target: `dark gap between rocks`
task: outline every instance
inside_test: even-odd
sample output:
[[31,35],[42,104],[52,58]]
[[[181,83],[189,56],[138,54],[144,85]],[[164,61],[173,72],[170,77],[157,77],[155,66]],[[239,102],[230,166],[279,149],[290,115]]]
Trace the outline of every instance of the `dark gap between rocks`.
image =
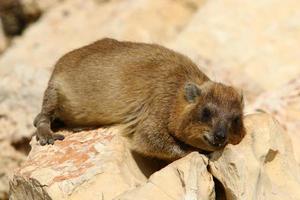
[[208,163],[207,167],[207,171],[213,176],[214,186],[216,198],[214,199],[219,200],[227,200],[225,188],[221,182],[215,177],[214,177],[210,166]]
[[215,186],[215,190],[216,200],[227,200],[224,186],[223,185],[217,178],[213,177],[213,179]]
[[160,159],[147,157],[142,155],[137,152],[133,151],[131,151],[133,157],[139,168],[144,175],[148,178],[154,173],[157,171],[158,171],[166,166],[172,162],[165,161]]
[[29,153],[31,149],[30,143],[31,139],[31,138],[24,137],[19,140],[11,143],[11,144],[15,149],[16,150],[27,156]]

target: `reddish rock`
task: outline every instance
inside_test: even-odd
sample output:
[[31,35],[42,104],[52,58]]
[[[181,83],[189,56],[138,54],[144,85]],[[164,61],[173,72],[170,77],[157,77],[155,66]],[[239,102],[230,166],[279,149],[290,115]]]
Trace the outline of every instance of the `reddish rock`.
[[[10,200],[32,199],[62,200],[89,199],[142,200],[159,199],[164,200],[199,199],[212,200],[226,195],[227,199],[254,199],[279,200],[285,197],[294,200],[299,200],[300,172],[293,155],[292,147],[288,137],[284,132],[281,126],[270,116],[266,114],[255,114],[247,116],[245,121],[247,134],[241,143],[237,145],[227,145],[224,150],[211,154],[209,159],[205,156],[195,152],[169,164],[153,159],[143,158],[131,152],[124,138],[119,136],[120,128],[101,129],[70,134],[70,132],[62,131],[66,136],[65,141],[57,141],[54,145],[40,146],[34,139],[31,143],[33,148],[23,166],[15,172],[10,183]],[[219,179],[219,184],[214,178]]]

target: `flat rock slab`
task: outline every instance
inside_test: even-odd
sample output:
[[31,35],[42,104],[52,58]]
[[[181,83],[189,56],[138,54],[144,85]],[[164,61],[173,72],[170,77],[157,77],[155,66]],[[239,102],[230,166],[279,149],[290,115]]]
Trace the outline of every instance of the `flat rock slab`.
[[[120,137],[115,137],[118,130],[108,129],[100,129],[91,131],[84,131],[73,134],[66,132],[62,132],[66,137],[64,141],[57,141],[55,145],[41,146],[33,139],[31,143],[32,149],[27,160],[21,169],[16,172],[11,183],[11,199],[74,199],[71,197],[78,193],[83,193],[88,196],[98,197],[103,195],[108,199],[115,195],[131,188],[140,183],[146,179],[134,163],[130,163],[133,159],[128,158],[131,156],[130,151],[125,149],[125,144]],[[95,186],[83,186],[96,180]],[[91,193],[90,189],[86,192],[85,187],[97,189]],[[134,170],[131,174],[130,170]]]
[[237,145],[228,145],[221,151],[215,152],[208,156],[202,155],[195,151],[185,157],[171,163],[166,163],[153,159],[146,159],[138,156],[130,151],[126,142],[119,134],[120,129],[114,128],[85,131],[72,134],[66,131],[60,132],[66,136],[65,141],[57,141],[55,145],[41,146],[33,139],[31,143],[32,149],[27,160],[21,168],[16,171],[10,182],[10,200],[32,200],[41,199],[52,200],[103,199],[126,200],[150,200],[154,199],[167,200],[210,200],[226,198],[232,200],[250,200],[254,199],[277,200],[283,199],[300,200],[300,171],[294,157],[292,146],[289,138],[277,121],[269,115],[261,113],[245,116],[245,123],[247,134],[241,143]]

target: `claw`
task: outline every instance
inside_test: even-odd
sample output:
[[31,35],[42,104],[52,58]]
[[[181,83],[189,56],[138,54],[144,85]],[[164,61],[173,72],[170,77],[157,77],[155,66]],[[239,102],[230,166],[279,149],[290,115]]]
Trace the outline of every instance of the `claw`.
[[64,138],[64,135],[58,134],[54,134],[53,137],[54,140],[64,140],[65,136]]
[[43,146],[47,144],[52,144],[52,146],[55,142],[55,140],[63,140],[64,138],[64,136],[60,134],[55,134],[47,127],[38,127],[36,137],[38,142]]
[[48,144],[49,144],[53,145],[55,140],[53,138],[49,138],[48,140]]
[[39,137],[38,134],[35,134],[36,138],[36,141],[39,141]]
[[45,138],[41,138],[39,141],[40,145],[44,146],[45,145],[47,144],[47,140]]

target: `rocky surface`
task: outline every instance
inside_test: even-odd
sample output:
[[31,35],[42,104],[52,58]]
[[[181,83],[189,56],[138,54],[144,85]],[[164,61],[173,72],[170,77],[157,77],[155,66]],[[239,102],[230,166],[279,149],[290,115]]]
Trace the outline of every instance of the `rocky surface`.
[[[213,0],[207,2],[194,16],[184,30],[178,35],[176,40],[172,42],[173,46],[177,49],[196,59],[200,56],[209,60],[217,71],[224,68],[234,72],[232,78],[233,82],[242,78],[256,85],[257,89],[264,90],[274,89],[294,78],[300,76],[300,57],[297,49],[300,42],[300,11],[299,13],[300,3],[298,0],[289,0],[285,1],[277,0],[264,0],[260,1],[246,0]],[[218,80],[218,76],[214,77]]]
[[211,154],[209,159],[205,156],[195,152],[170,164],[166,164],[155,160],[144,160],[131,152],[123,138],[118,135],[119,128],[102,129],[72,134],[68,132],[61,132],[67,136],[65,140],[56,142],[54,146],[39,146],[33,138],[32,143],[33,148],[27,160],[20,169],[15,172],[10,184],[10,195],[11,200],[28,199],[57,199],[116,199],[120,200],[149,199],[162,199],[166,200],[177,199],[199,199],[212,200],[216,198],[220,199],[226,195],[226,199],[261,199],[270,200],[283,199],[300,200],[300,169],[297,165],[293,155],[291,143],[284,131],[277,121],[267,114],[254,114],[246,117],[245,122],[247,134],[243,141],[237,145],[227,145],[224,150]]
[[146,200],[158,199],[165,200],[180,200],[184,199],[189,200],[189,199],[214,200],[216,196],[214,188],[215,184],[214,184],[212,175],[207,171],[208,159],[204,155],[200,155],[198,152],[194,152],[181,159],[174,162],[162,169],[153,174],[146,182],[140,185],[135,188],[125,192],[118,196],[112,199],[119,200],[135,200],[133,199]]
[[0,163],[0,199],[6,199],[8,198],[8,194],[7,192],[9,188],[9,179],[7,175],[12,173],[12,169],[19,167],[20,167],[21,163],[25,160],[25,156],[22,154],[18,152],[12,147],[8,141],[2,141],[4,142],[0,142],[0,150],[1,148],[0,155],[1,160]]
[[[189,56],[214,80],[231,84],[244,91],[246,103],[246,111],[250,113],[258,109],[273,114],[287,132],[292,142],[296,159],[300,164],[300,144],[299,125],[300,111],[299,88],[300,64],[298,46],[300,42],[300,2],[296,0],[255,0],[132,0],[18,0],[24,17],[30,21],[31,17],[39,20],[26,27],[22,34],[11,39],[6,36],[0,23],[0,80],[0,146],[10,149],[8,154],[0,154],[0,183],[0,199],[7,195],[7,174],[11,173],[13,168],[19,166],[28,150],[26,142],[33,134],[32,120],[39,111],[42,99],[42,95],[54,64],[58,58],[68,51],[104,37],[113,37],[117,39],[159,43],[179,51]],[[0,7],[7,2],[16,2],[16,0],[0,0]],[[12,162],[10,169],[5,169],[6,162]],[[10,159],[6,159],[5,155],[10,155]]]
[[37,20],[41,13],[41,11],[38,6],[38,5],[35,0],[4,0],[0,1],[0,18],[3,26],[2,28],[4,31],[5,35],[9,38],[11,38],[18,35],[21,35],[24,30],[28,25],[36,20]]
[[0,20],[0,54],[6,49],[7,45],[7,39],[4,33],[2,26],[2,22]]
[[300,196],[299,186],[300,182],[300,168],[296,162],[293,154],[293,150],[290,139],[278,122],[267,114],[253,114],[246,117],[245,123],[247,134],[240,144],[235,146],[229,145],[221,152],[215,152],[210,160],[209,165],[212,175],[222,183],[225,189],[227,199],[233,200],[250,199],[280,200],[284,199],[299,200]]
[[[71,199],[89,199],[96,196],[99,197],[103,196],[107,199],[112,199],[112,197],[135,186],[145,180],[144,175],[139,171],[127,149],[125,149],[125,145],[120,138],[115,136],[118,130],[98,130],[70,135],[63,142],[58,142],[53,146],[47,146],[41,147],[33,138],[32,143],[33,148],[22,168],[14,176],[11,186],[12,199],[63,199],[68,197]],[[95,189],[96,192],[91,192],[91,189]],[[24,192],[29,190],[33,192],[26,192]],[[47,187],[40,187],[42,185]]]
[[265,92],[259,95],[253,103],[247,106],[246,112],[250,113],[256,110],[260,110],[264,112],[267,112],[275,116],[286,130],[292,140],[292,143],[294,148],[294,152],[296,160],[300,163],[300,135],[299,131],[300,127],[300,122],[299,118],[300,114],[300,78],[297,78],[290,81],[279,88]]
[[1,0],[0,5],[0,16],[3,27],[0,29],[4,30],[5,34],[8,38],[14,37],[22,34],[25,29],[32,23],[39,19],[39,18],[44,12],[49,10],[50,8],[54,7],[59,3],[65,0],[41,0],[43,1],[35,0]]

